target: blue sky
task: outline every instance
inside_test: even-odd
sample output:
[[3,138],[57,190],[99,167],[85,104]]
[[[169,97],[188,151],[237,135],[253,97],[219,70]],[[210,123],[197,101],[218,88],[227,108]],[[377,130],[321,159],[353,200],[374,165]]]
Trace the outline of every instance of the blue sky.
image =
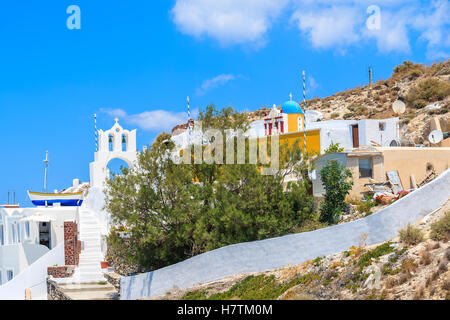
[[[43,160],[46,149],[50,152],[49,191],[70,186],[73,178],[89,180],[89,164],[93,159],[94,145],[93,114],[97,112],[99,128],[109,129],[118,115],[124,128],[138,128],[138,149],[152,142],[158,133],[171,127],[186,117],[185,96],[190,95],[192,109],[203,108],[212,101],[219,107],[231,105],[238,110],[255,110],[264,105],[280,104],[287,99],[291,90],[295,98],[301,99],[300,70],[306,70],[308,81],[308,98],[327,96],[336,92],[367,83],[367,68],[373,66],[375,80],[389,77],[393,68],[404,60],[426,63],[448,59],[450,50],[449,20],[450,8],[448,1],[388,0],[373,1],[283,0],[220,0],[122,1],[87,0],[30,1],[17,0],[0,2],[0,114],[3,136],[0,140],[0,203],[7,201],[7,190],[16,190],[18,201],[27,205],[26,189],[43,190]],[[69,30],[65,23],[70,16],[65,10],[71,5],[78,5],[81,11],[81,30]],[[368,28],[366,20],[375,13],[366,11],[371,4],[380,8],[380,28]]]

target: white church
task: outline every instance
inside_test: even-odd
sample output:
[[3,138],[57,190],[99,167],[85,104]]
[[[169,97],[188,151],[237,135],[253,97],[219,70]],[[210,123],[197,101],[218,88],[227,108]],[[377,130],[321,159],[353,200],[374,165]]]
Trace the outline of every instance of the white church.
[[[78,179],[74,179],[72,186],[56,193],[59,196],[69,196],[82,192],[83,196],[82,204],[78,206],[64,206],[59,203],[54,203],[50,206],[38,206],[30,208],[22,208],[17,205],[0,207],[0,300],[23,300],[27,297],[33,299],[47,299],[47,287],[48,267],[55,266],[64,266],[67,258],[65,251],[65,225],[69,222],[75,222],[78,229],[78,239],[81,244],[78,263],[74,268],[73,274],[69,277],[63,278],[50,278],[59,283],[91,283],[105,280],[101,266],[101,261],[105,260],[106,248],[106,237],[109,231],[110,223],[110,215],[103,210],[105,181],[111,176],[107,165],[114,159],[124,160],[130,168],[137,160],[138,152],[136,146],[136,130],[129,131],[122,128],[116,118],[115,123],[111,129],[105,131],[101,130],[96,131],[97,146],[93,161],[90,165],[90,183],[81,183]],[[42,193],[42,197],[49,196]]]

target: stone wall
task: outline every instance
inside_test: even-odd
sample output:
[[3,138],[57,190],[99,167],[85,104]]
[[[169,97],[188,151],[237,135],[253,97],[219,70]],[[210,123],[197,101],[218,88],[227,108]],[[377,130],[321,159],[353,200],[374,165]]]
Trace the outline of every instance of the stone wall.
[[79,255],[80,251],[78,237],[78,230],[76,222],[70,221],[66,221],[64,224],[64,238],[65,260],[65,265],[78,265],[79,261]]
[[104,273],[104,275],[106,279],[110,284],[114,286],[116,290],[120,293],[120,280],[122,277],[122,276],[114,272],[107,272],[109,273]]
[[49,275],[55,278],[66,278],[70,277],[74,274],[75,268],[75,266],[71,265],[68,265],[64,266],[57,266],[49,267],[47,268],[48,272],[48,276]]
[[47,299],[50,300],[71,300],[68,296],[64,294],[64,293],[58,286],[56,282],[49,279],[47,279]]

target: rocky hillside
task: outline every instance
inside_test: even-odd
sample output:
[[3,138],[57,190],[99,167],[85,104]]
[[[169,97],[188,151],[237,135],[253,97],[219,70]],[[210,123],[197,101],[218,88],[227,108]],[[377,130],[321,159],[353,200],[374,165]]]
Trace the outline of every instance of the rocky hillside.
[[[392,103],[399,98],[407,104],[406,112],[401,117],[402,145],[429,144],[427,138],[430,131],[430,118],[435,115],[440,119],[442,130],[446,132],[450,131],[450,59],[449,61],[428,66],[407,61],[395,68],[391,77],[386,80],[380,80],[371,85],[346,90],[325,98],[317,98],[307,101],[307,110],[317,110],[323,113],[324,120],[339,119],[364,119],[368,118],[379,119],[397,116],[392,109]],[[249,114],[252,120],[262,119],[270,110],[263,108]]]
[[369,246],[365,246],[365,235],[361,238],[360,243],[344,252],[325,257],[320,257],[302,264],[264,273],[241,275],[202,285],[186,290],[175,290],[155,299],[240,299],[244,300],[261,299],[276,299],[285,300],[308,299],[332,300],[351,299],[391,299],[395,300],[412,299],[450,299],[450,271],[448,270],[450,258],[450,199],[442,207],[411,226],[400,232],[399,236],[387,242]]

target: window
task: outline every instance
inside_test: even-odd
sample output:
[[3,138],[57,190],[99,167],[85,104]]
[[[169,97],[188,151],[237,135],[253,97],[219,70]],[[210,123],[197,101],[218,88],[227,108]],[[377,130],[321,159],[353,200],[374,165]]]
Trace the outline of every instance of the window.
[[14,275],[14,274],[13,270],[7,270],[7,281],[9,281],[13,279]]
[[109,134],[108,139],[109,146],[109,150],[110,152],[114,151],[114,138],[112,134]]
[[122,151],[126,152],[127,150],[127,140],[128,140],[126,135],[124,133],[122,136]]
[[379,131],[385,131],[386,125],[386,123],[384,122],[379,122]]
[[359,177],[362,178],[372,178],[373,176],[373,169],[372,158],[359,158]]

